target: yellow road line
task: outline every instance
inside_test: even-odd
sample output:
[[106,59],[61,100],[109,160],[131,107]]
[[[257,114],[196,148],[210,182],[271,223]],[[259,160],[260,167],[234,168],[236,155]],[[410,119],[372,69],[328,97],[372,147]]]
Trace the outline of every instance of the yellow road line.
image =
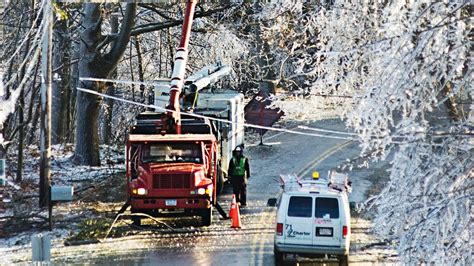
[[297,175],[301,177],[305,175],[319,164],[330,156],[331,156],[336,152],[352,143],[352,139],[348,141],[344,142],[329,149],[306,165]]
[[[302,176],[308,173],[311,169],[315,167],[324,160],[338,151],[352,143],[352,139],[348,141],[344,142],[333,147],[327,150],[323,153],[305,165],[302,169],[297,175]],[[265,237],[259,237],[255,234],[252,240],[252,245],[251,258],[253,258],[253,263],[250,265],[263,265],[263,254],[265,243]],[[270,219],[273,212],[265,212],[261,217],[258,224],[262,224],[266,220]],[[258,249],[259,254],[255,254]],[[259,256],[257,260],[257,255]]]

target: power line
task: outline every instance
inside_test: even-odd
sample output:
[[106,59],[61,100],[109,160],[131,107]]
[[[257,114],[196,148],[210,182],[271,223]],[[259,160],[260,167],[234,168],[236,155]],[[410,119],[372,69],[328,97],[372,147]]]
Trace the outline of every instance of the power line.
[[168,82],[171,80],[169,79],[159,79],[153,82],[142,82],[138,81],[120,80],[110,79],[96,78],[82,77],[78,79],[81,81],[89,81],[104,82],[115,83],[131,85],[138,85],[155,86],[159,84],[159,82]]
[[[168,82],[171,80],[165,78],[156,80],[152,82],[148,82],[132,81],[128,80],[110,79],[99,78],[85,77],[80,77],[79,80],[83,81],[87,81],[106,82],[123,84],[132,85],[141,85],[154,86],[159,84],[159,82]],[[331,133],[343,135],[353,136],[357,136],[357,134],[353,133],[346,132],[333,130],[323,129],[311,127],[303,126],[298,126],[298,128],[309,130]],[[246,125],[248,124],[244,124],[244,126]]]
[[359,136],[355,133],[345,132],[333,130],[324,129],[311,127],[303,126],[299,126],[297,127],[302,129],[316,131],[331,133],[344,135],[355,136]]
[[[184,113],[187,115],[193,117],[205,119],[236,125],[241,125],[245,127],[259,129],[264,129],[270,131],[275,131],[288,133],[293,134],[311,136],[316,137],[336,139],[349,140],[355,140],[355,138],[343,137],[337,136],[325,135],[314,133],[310,133],[279,128],[268,127],[250,124],[244,123],[233,122],[223,119],[201,115],[193,113]],[[174,110],[164,108],[158,106],[145,104],[125,99],[101,93],[91,90],[79,87],[76,88],[76,89],[84,92],[107,98],[126,103],[140,106],[148,108],[152,108],[160,110],[165,112],[179,112]]]

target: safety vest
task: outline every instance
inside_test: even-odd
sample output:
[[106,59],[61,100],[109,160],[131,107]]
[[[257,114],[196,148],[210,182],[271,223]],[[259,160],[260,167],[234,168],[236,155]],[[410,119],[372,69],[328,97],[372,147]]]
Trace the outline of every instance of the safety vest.
[[245,174],[245,167],[246,157],[242,157],[239,161],[236,157],[234,157],[232,158],[234,167],[232,175],[235,176],[244,176]]

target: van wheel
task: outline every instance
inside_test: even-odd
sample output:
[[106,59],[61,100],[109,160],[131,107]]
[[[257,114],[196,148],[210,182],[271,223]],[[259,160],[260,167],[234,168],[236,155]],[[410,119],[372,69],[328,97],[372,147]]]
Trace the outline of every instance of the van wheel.
[[350,263],[348,263],[349,259],[349,255],[341,255],[343,256],[339,256],[339,265],[342,266],[346,266]]
[[203,226],[210,226],[212,223],[212,211],[213,207],[212,206],[208,209],[206,209],[202,210],[202,214],[201,214]]
[[283,265],[284,261],[285,254],[284,253],[279,251],[274,248],[274,255],[275,265],[278,266]]

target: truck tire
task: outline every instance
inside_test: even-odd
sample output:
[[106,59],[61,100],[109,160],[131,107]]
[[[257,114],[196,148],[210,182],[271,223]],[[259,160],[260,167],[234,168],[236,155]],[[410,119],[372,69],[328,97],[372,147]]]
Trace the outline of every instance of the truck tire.
[[339,256],[339,265],[342,266],[348,266],[349,262],[348,264],[349,259],[349,255],[347,254],[348,255],[343,255]]
[[275,266],[278,266],[283,265],[284,261],[285,254],[284,253],[279,251],[275,248],[274,249],[274,256]]
[[203,226],[210,226],[212,223],[212,213],[213,207],[211,206],[210,208],[202,210],[202,212],[201,214]]

